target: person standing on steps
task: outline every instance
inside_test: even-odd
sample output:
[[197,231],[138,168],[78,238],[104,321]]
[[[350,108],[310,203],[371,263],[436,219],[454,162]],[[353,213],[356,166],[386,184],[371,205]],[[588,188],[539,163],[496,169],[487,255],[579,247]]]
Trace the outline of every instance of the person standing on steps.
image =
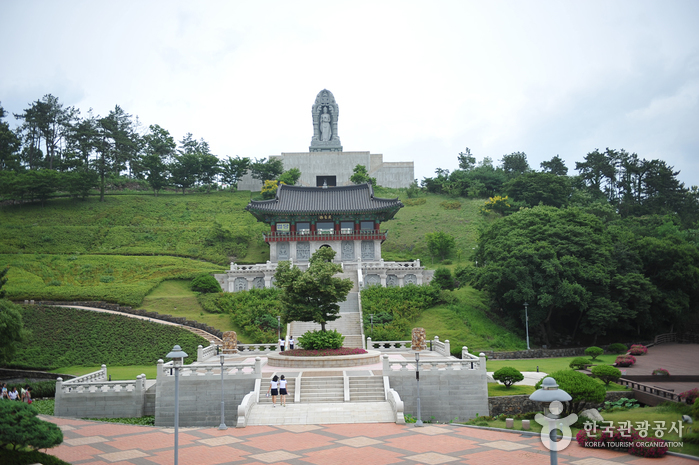
[[267,394],[269,395],[271,391],[271,393],[273,405],[273,407],[276,407],[276,396],[279,395],[278,388],[279,387],[278,376],[275,375],[272,379],[270,383],[270,387],[268,389]]
[[287,385],[287,380],[285,379],[285,375],[281,375],[281,377],[279,381],[280,397],[280,402],[283,407],[286,407]]
[[285,348],[285,340],[280,337],[278,341],[278,345],[279,345],[280,352],[283,352]]
[[294,340],[293,335],[290,335],[289,342],[290,350],[293,350],[294,348]]

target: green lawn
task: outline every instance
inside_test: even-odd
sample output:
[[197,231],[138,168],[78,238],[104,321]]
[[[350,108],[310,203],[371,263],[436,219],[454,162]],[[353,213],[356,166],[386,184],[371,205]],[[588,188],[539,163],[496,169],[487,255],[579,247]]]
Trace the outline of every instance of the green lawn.
[[489,397],[507,396],[518,395],[531,395],[535,390],[534,386],[521,385],[515,384],[508,388],[501,384],[488,383],[488,393]]
[[[107,367],[107,373],[111,376],[113,381],[122,380],[134,380],[139,374],[146,374],[146,378],[155,380],[157,371],[157,364],[152,365],[117,366]],[[69,367],[63,367],[50,371],[53,373],[68,374],[76,376],[80,376],[100,370],[101,366],[71,366]],[[196,360],[196,353],[188,355]]]
[[230,315],[226,314],[215,314],[204,311],[197,300],[196,293],[190,290],[190,280],[168,280],[161,283],[149,294],[145,297],[142,304],[137,308],[162,314],[167,314],[178,317],[182,317],[204,323],[221,331],[236,331],[239,342],[250,343],[242,332],[233,325]]
[[[523,359],[513,360],[488,360],[486,364],[487,366],[487,371],[496,371],[506,366],[515,368],[522,372],[536,372],[538,366],[538,371],[549,373],[561,370],[570,369],[569,365],[572,360],[579,357],[560,357],[556,358]],[[612,365],[616,359],[617,355],[602,355],[597,358],[597,360],[590,363]]]

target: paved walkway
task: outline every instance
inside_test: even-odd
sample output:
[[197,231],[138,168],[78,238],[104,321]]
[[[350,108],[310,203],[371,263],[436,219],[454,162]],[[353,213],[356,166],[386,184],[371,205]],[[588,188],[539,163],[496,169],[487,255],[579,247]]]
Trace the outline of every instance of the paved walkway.
[[[550,452],[544,448],[538,436],[533,436],[449,425],[427,425],[420,429],[411,425],[380,424],[340,424],[326,425],[252,426],[242,429],[230,428],[224,431],[213,428],[179,428],[179,463],[185,465],[245,464],[332,465],[445,464],[449,463],[474,464],[540,465],[549,463]],[[173,428],[132,426],[44,416],[42,418],[60,425],[65,435],[64,444],[47,452],[72,464],[83,465],[134,465],[173,464]],[[640,458],[625,453],[583,448],[573,442],[557,456],[561,465],[597,465],[632,464],[697,465],[695,460],[668,456],[661,460]]]
[[317,425],[321,424],[356,423],[395,423],[395,417],[389,402],[355,402],[353,403],[288,403],[286,407],[276,406],[266,403],[253,406],[248,421],[248,426],[255,425],[299,425],[310,424]]

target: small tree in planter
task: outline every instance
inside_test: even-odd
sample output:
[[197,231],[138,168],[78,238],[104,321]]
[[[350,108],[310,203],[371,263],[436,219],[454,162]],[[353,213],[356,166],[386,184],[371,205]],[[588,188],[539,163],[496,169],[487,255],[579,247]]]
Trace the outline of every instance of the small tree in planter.
[[592,360],[595,360],[596,358],[604,353],[604,351],[601,347],[591,346],[593,347],[588,347],[585,351],[585,355],[590,356]]
[[501,382],[508,388],[509,388],[515,383],[523,380],[524,378],[521,372],[516,369],[512,367],[504,367],[494,372],[493,377],[494,379]]
[[629,348],[629,353],[634,356],[643,355],[647,353],[647,349],[644,345],[638,344],[636,345],[632,345],[630,349]]
[[611,382],[616,382],[621,376],[621,371],[614,367],[607,365],[600,365],[598,366],[592,367],[591,372],[592,372],[592,376],[601,380],[607,385]]

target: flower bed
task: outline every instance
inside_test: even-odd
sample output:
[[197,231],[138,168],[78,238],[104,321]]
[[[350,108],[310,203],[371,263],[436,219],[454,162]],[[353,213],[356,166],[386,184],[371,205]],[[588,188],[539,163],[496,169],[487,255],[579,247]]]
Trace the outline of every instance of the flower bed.
[[679,394],[679,397],[683,400],[688,404],[692,405],[699,396],[699,388],[695,388],[690,390],[683,392]]
[[280,355],[285,356],[312,357],[337,356],[367,354],[366,350],[359,348],[346,348],[342,347],[338,349],[332,349],[312,350],[298,349],[288,350],[280,353]]
[[666,376],[666,377],[670,376],[670,375],[669,371],[663,368],[660,368],[653,370],[652,375],[659,376]]
[[632,345],[629,350],[629,354],[634,355],[642,355],[647,354],[647,349],[644,345],[638,344],[634,345]]
[[615,363],[617,367],[627,367],[631,366],[636,363],[636,358],[632,355],[627,355],[629,354],[625,355],[621,355],[617,357]]

